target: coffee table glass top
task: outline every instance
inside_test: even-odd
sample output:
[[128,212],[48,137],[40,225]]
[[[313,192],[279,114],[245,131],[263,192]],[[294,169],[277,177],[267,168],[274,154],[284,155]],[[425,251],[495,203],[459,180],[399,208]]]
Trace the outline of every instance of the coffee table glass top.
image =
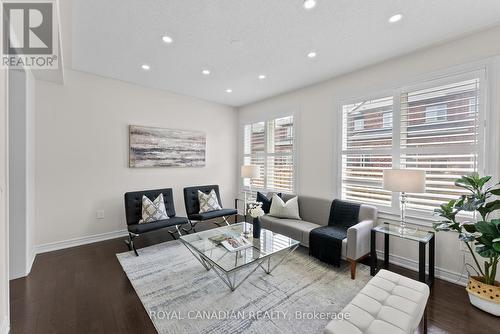
[[427,242],[433,237],[434,233],[420,228],[407,225],[407,229],[402,232],[399,225],[391,224],[387,223],[383,223],[373,228],[377,232],[378,232],[395,236],[402,238],[420,242]]
[[209,238],[225,234],[236,237],[240,237],[244,231],[244,224],[246,224],[246,229],[250,230],[252,225],[245,223],[240,223],[186,235],[182,235],[180,239],[190,250],[196,252],[206,260],[213,262],[218,267],[226,272],[229,272],[253,263],[262,261],[263,259],[279,252],[293,248],[298,246],[299,241],[293,239],[283,235],[265,229],[261,229],[260,239],[254,239],[250,233],[247,239],[252,243],[252,247],[247,248],[237,252],[228,251],[224,246],[218,245]]

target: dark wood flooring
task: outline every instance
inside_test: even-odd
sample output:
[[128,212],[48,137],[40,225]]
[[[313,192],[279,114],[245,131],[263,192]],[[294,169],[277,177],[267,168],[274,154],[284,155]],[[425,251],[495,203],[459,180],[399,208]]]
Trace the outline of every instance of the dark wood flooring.
[[[122,238],[38,255],[29,276],[11,281],[11,333],[65,333],[157,333],[139,299],[117,260],[115,254],[127,250]],[[479,310],[470,305],[464,288],[438,279],[433,287],[428,305],[429,333],[500,333],[500,319]],[[166,230],[142,235],[137,242],[137,247],[143,247],[172,239]],[[390,267],[395,271],[413,278],[417,278],[417,273],[398,267]],[[206,223],[205,228],[215,227],[210,223]]]

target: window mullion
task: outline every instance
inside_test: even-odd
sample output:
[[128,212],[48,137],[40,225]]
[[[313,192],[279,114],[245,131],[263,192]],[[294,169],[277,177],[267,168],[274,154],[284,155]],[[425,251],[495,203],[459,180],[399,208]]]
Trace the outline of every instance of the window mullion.
[[[393,101],[393,120],[392,124],[393,128],[392,149],[392,168],[396,169],[401,167],[401,141],[404,140],[402,132],[407,130],[402,128],[401,123],[401,109],[406,107],[407,95],[400,89],[394,90]],[[399,210],[400,208],[399,194],[392,192],[392,208],[395,210]],[[401,105],[404,103],[404,107]]]

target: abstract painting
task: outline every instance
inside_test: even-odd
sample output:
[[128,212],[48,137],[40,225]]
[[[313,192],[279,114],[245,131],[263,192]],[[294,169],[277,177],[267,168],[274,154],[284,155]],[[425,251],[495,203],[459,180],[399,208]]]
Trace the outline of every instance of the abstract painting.
[[129,125],[129,142],[130,146],[129,155],[129,167],[201,167],[205,166],[206,142],[206,136],[204,132],[160,128]]

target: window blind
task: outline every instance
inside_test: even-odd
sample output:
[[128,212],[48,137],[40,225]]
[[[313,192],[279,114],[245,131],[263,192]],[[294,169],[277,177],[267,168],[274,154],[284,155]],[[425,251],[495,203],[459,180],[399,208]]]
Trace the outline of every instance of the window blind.
[[401,168],[422,169],[426,171],[426,194],[410,194],[408,198],[408,207],[417,209],[432,210],[440,204],[456,198],[465,192],[454,185],[454,181],[461,176],[478,170],[479,144],[479,124],[480,78],[458,81],[446,85],[432,86],[428,88],[403,92],[401,96]]
[[[469,174],[479,169],[481,153],[484,143],[480,143],[480,112],[485,108],[481,104],[481,76],[470,74],[466,80],[463,76],[441,80],[439,84],[431,82],[421,85],[418,89],[404,88],[397,90],[394,95],[342,105],[342,198],[350,200],[387,206],[397,205],[396,195],[382,190],[382,174],[384,168],[397,168],[420,169],[426,171],[426,194],[408,194],[408,208],[430,211],[442,204],[463,194],[463,190],[454,185],[454,181],[463,175]],[[398,107],[394,108],[393,101],[399,101]],[[396,108],[398,117],[393,117]],[[393,123],[394,118],[399,121]]]
[[[244,126],[244,164],[253,164],[261,166],[261,178],[256,179],[252,179],[252,188],[260,190],[294,193],[294,123],[293,116],[288,116],[267,121],[250,124]],[[249,180],[244,180],[244,187],[247,188],[250,186]]]
[[391,193],[382,189],[382,183],[383,169],[392,168],[392,131],[393,97],[389,96],[378,99],[368,100],[343,106],[343,116],[342,179],[342,199],[386,205],[391,205]]

